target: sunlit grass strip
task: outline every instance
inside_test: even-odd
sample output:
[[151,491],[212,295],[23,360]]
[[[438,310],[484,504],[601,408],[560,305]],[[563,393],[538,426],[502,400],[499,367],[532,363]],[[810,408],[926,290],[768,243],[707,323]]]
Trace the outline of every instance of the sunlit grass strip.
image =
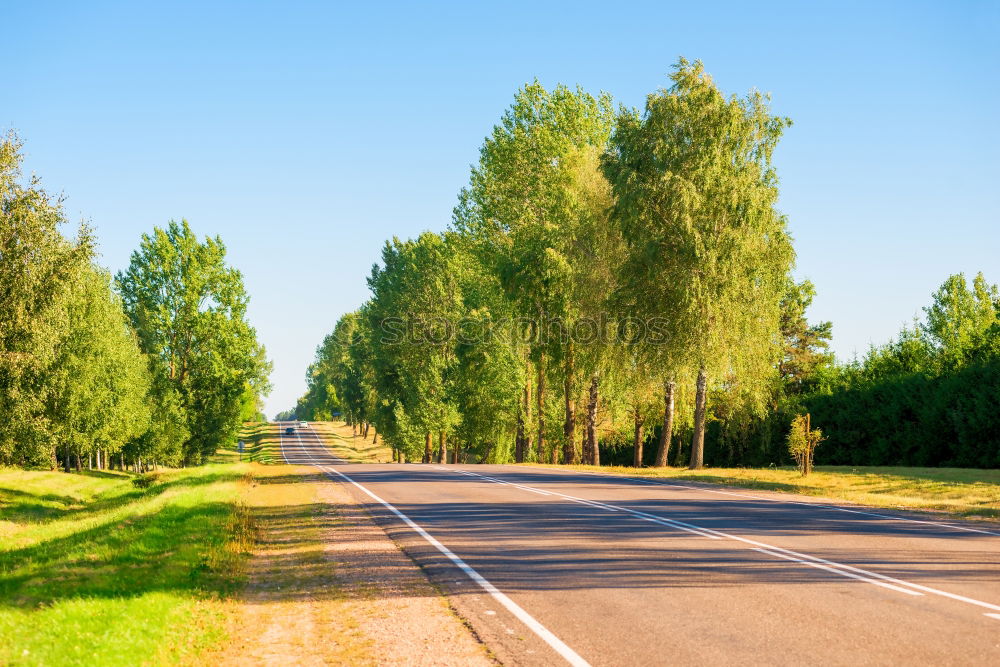
[[0,470],[0,520],[14,538],[0,541],[0,664],[121,665],[187,662],[225,639],[227,598],[245,579],[244,566],[256,533],[251,515],[240,499],[246,487],[248,465],[216,465],[166,472],[149,489],[136,489],[127,475],[94,476]]
[[[245,442],[242,460],[266,465],[283,464],[284,460],[280,450],[280,438],[277,424],[265,422],[258,422],[245,424],[240,436]],[[230,456],[239,457],[238,450],[226,451]]]

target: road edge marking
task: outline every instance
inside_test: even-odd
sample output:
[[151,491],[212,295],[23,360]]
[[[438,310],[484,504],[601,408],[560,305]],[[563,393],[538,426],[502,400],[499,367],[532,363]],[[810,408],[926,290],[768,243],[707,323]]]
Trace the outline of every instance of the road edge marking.
[[575,667],[590,667],[589,663],[526,611],[497,588],[463,560],[411,519],[391,504],[345,474],[335,468],[321,464],[303,447],[301,437],[296,433],[302,451],[312,460],[314,465],[332,479],[331,472],[339,476],[388,509],[425,540],[449,559],[471,579],[533,632],[569,663]]
[[[887,585],[881,582],[886,582],[966,603],[1000,612],[1000,605],[983,601],[916,583],[910,582],[842,563],[839,563],[733,534],[680,521],[649,514],[617,504],[617,508],[628,514],[640,517],[646,516],[656,518],[675,527],[680,527],[691,532],[700,531],[760,548],[754,550],[762,553],[775,552],[792,556],[797,558],[780,557],[810,565],[814,563],[821,563],[832,567],[822,568],[849,578],[860,579],[868,583],[896,590],[902,590],[895,586]],[[475,473],[469,473],[491,483],[496,483],[493,478]],[[551,490],[551,492],[571,500],[578,500],[574,497]],[[864,575],[864,577],[855,576],[852,572]]]
[[[692,481],[684,483],[662,478],[651,478],[604,472],[575,470],[564,470],[556,468],[520,464],[513,467],[567,474],[582,474],[611,479],[625,480],[642,484],[666,486],[673,488],[684,489],[775,503],[785,503],[800,506],[862,515],[902,522],[935,526],[951,529],[956,531],[983,534],[993,536],[1000,536],[1000,532],[958,524],[911,518],[861,509],[854,509],[840,505],[820,502],[811,502],[775,497],[764,496],[712,488],[709,482]],[[926,510],[915,509],[910,511],[918,512]],[[770,491],[777,494],[782,492]]]

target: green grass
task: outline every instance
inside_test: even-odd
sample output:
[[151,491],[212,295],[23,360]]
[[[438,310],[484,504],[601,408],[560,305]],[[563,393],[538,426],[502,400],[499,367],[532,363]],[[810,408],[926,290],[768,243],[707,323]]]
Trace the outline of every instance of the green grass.
[[[0,469],[0,664],[49,665],[124,665],[187,662],[226,639],[226,598],[244,579],[243,564],[253,538],[253,525],[239,499],[249,464],[218,463],[194,468],[163,472],[149,489],[136,489],[129,474],[107,472],[75,474]],[[220,461],[234,460],[234,454],[225,452]]]
[[1000,518],[1000,470],[961,469],[955,468],[865,467],[820,466],[813,473],[804,479],[795,468],[748,469],[742,468],[709,468],[693,471],[683,468],[646,468],[577,466],[550,466],[543,464],[528,465],[580,470],[612,474],[701,482],[814,496],[875,507],[945,512],[962,517]]
[[245,442],[244,452],[242,457],[243,461],[250,461],[266,465],[283,464],[284,460],[280,448],[280,440],[276,424],[264,422],[251,424],[246,426],[241,437]]

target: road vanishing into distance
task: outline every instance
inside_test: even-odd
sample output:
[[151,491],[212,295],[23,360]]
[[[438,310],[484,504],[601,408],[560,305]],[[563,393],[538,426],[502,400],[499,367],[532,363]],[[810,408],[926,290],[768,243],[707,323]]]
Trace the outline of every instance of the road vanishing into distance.
[[392,538],[427,572],[501,663],[531,665],[651,665],[655,664],[1000,665],[1000,528],[986,524],[939,522],[852,506],[832,506],[778,494],[520,466],[486,465],[348,464],[332,454],[311,428],[299,428],[292,437],[280,423],[283,455],[289,463],[316,466],[333,481],[345,484]]

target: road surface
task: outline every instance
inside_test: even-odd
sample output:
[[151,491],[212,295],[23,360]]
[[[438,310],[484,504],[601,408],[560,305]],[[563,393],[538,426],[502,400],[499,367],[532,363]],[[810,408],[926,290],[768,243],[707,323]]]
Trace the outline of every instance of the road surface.
[[938,521],[850,506],[838,507],[782,495],[519,466],[461,465],[349,465],[331,454],[311,429],[298,429],[295,436],[285,435],[281,424],[283,454],[290,463],[318,466],[333,480],[347,485],[392,538],[425,569],[502,663],[532,665],[843,664],[1000,665],[1000,527]]

